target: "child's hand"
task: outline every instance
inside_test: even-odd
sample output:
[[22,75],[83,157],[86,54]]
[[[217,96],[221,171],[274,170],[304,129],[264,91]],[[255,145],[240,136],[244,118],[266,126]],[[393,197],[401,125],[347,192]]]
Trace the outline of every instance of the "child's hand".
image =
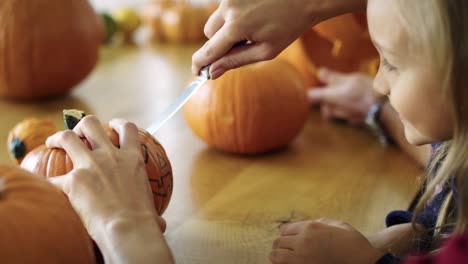
[[272,251],[270,255],[270,260],[273,264],[282,263],[292,263],[296,264],[303,263],[313,263],[340,264],[357,263],[361,264],[374,263],[384,254],[373,247],[365,237],[351,226],[342,222],[326,219],[321,219],[316,221],[308,221],[300,222],[284,225],[281,229],[280,237],[273,242]]
[[373,79],[369,76],[359,73],[344,74],[325,69],[321,69],[318,74],[319,79],[327,85],[322,88],[314,88],[309,91],[309,100],[311,104],[320,104],[321,108],[321,112],[324,119],[329,119],[336,118],[343,119],[354,125],[363,125],[368,111],[371,106],[381,100],[382,96],[373,90]]
[[[161,229],[165,230],[165,222],[157,213],[153,205],[151,189],[148,182],[143,159],[140,150],[140,144],[138,136],[138,128],[133,124],[120,119],[114,119],[109,124],[119,135],[120,149],[114,146],[105,132],[97,118],[91,116],[87,116],[79,122],[73,131],[62,131],[48,138],[46,145],[50,148],[64,148],[73,163],[74,169],[67,175],[51,178],[50,181],[62,189],[81,218],[91,236],[95,239],[99,236],[105,236],[102,231],[108,231],[108,227],[117,222],[125,221],[127,223],[134,221],[141,223],[158,223]],[[90,143],[92,150],[87,147],[80,138],[84,138]]]

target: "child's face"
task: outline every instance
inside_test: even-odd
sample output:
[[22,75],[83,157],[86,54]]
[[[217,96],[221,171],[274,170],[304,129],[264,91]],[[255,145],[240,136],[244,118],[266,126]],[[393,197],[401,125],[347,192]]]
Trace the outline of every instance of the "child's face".
[[[423,52],[410,51],[411,39],[407,34],[394,8],[396,1],[382,0],[368,0],[368,10],[369,30],[373,41],[381,56],[381,65],[374,82],[374,88],[382,94],[387,95],[392,106],[397,111],[404,126],[405,135],[409,143],[416,145],[445,141],[452,138],[453,124],[447,102],[442,99],[442,78],[430,57],[422,55]],[[413,25],[417,27],[423,25]]]

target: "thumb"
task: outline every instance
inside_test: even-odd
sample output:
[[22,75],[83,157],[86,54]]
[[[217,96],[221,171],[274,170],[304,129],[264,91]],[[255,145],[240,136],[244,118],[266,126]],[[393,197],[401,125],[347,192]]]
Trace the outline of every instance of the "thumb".
[[203,47],[194,53],[192,57],[192,70],[193,74],[198,75],[201,68],[208,65],[217,60],[227,53],[238,41],[242,39],[241,37],[238,37],[233,34],[231,29],[229,29],[229,25],[224,25],[213,35],[211,39],[206,42]]
[[340,96],[338,92],[337,91],[336,87],[330,86],[326,86],[328,87],[310,89],[308,92],[308,98],[310,103],[313,104],[325,103],[326,104],[336,104],[340,101]]
[[319,104],[322,102],[325,92],[326,88],[320,88],[316,87],[318,88],[313,88],[308,90],[308,99],[310,104],[315,105]]
[[330,69],[326,68],[319,68],[317,72],[317,76],[320,81],[326,84],[334,84],[342,81],[344,74],[340,72],[334,71]]
[[212,64],[211,69],[211,76],[213,80],[219,77],[227,71],[233,69],[249,64],[270,59],[273,59],[269,51],[269,46],[265,43],[253,43],[231,49],[227,54]]

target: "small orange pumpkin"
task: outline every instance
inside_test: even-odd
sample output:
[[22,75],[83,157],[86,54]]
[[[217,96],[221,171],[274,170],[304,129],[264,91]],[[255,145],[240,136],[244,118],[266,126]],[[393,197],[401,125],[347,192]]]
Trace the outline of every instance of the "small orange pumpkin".
[[[139,129],[139,136],[142,153],[146,166],[146,170],[153,194],[154,205],[159,215],[162,215],[169,203],[172,193],[173,181],[173,177],[171,164],[164,149],[160,143],[146,131]],[[73,165],[69,157],[63,149],[48,149],[45,145],[41,145],[26,155],[21,164],[21,167],[35,174],[48,178],[66,174],[73,169]],[[115,147],[119,147],[119,141],[118,134],[105,124],[104,128]],[[85,115],[80,116],[65,116],[65,122],[69,124],[73,123],[72,119],[76,118],[76,122]],[[67,128],[72,128],[72,125]]]
[[308,104],[306,96],[306,91],[299,72],[286,61],[279,59],[271,61],[258,63],[229,71],[216,80],[207,82],[186,104],[184,108],[184,116],[194,133],[209,145],[228,152],[243,154],[250,154],[263,153],[283,147],[290,143],[301,130],[308,116]]
[[301,73],[308,87],[318,86],[322,85],[316,76],[317,68],[324,67],[343,72],[354,72],[359,71],[371,75],[375,75],[379,62],[379,56],[371,41],[369,36],[365,14],[360,13],[344,15],[324,21],[305,33],[284,51],[278,56],[287,60],[297,67]]
[[95,263],[95,260],[91,240],[80,219],[65,196],[48,182],[29,173],[19,168],[0,165],[0,253],[3,263],[75,263],[79,264],[90,263]]
[[87,0],[75,0],[71,1],[55,0],[1,0],[0,5],[0,57],[3,61],[0,65],[0,96],[21,99],[32,99],[62,95],[66,93],[87,76],[93,69],[98,59],[99,48],[105,37],[105,32],[103,24],[100,18],[95,12]]
[[194,43],[202,41],[206,39],[203,29],[208,18],[215,9],[215,5],[212,0],[205,6],[196,6],[185,1],[164,0],[160,0],[149,3],[143,14],[145,22],[149,27],[151,34],[153,40],[172,43]]
[[47,138],[55,133],[57,130],[53,121],[48,119],[29,118],[22,121],[15,126],[9,133],[7,141],[7,145],[9,152],[11,158],[20,164],[23,159],[30,151],[43,144],[44,144]]

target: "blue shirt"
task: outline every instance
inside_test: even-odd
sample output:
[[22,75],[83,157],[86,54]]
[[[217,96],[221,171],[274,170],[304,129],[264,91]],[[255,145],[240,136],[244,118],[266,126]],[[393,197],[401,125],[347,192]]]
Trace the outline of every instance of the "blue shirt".
[[[436,224],[439,212],[444,201],[448,194],[453,190],[455,199],[456,201],[456,189],[453,181],[439,188],[440,189],[433,199],[426,205],[416,218],[416,222],[422,225],[429,230],[433,230]],[[386,226],[389,227],[400,224],[411,223],[413,217],[415,206],[420,198],[426,187],[426,184],[424,184],[412,204],[408,210],[399,210],[390,212],[386,217]],[[400,259],[389,253],[388,253],[378,260],[376,264],[383,264],[400,263]],[[441,144],[432,144],[432,154],[439,148]],[[441,164],[440,163],[435,165],[435,171],[437,171]],[[426,248],[429,245],[425,245]],[[431,159],[432,162],[433,155]],[[423,245],[423,249],[425,249]]]

